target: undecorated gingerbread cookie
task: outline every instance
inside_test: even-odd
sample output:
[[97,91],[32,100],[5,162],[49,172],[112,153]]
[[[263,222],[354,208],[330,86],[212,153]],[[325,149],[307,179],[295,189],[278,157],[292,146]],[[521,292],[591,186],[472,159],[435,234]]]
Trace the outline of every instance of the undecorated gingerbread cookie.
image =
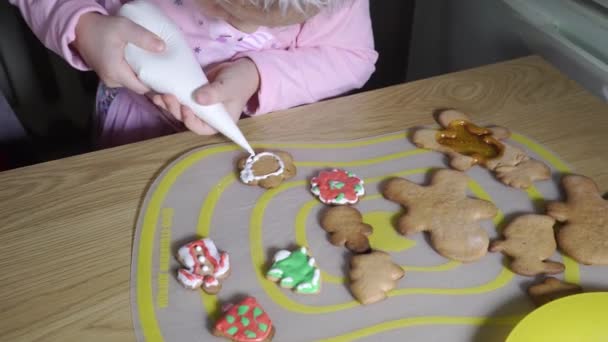
[[237,342],[269,342],[273,339],[275,332],[271,319],[254,297],[248,297],[243,300],[235,304],[230,304],[223,308],[223,315],[215,324],[213,331],[214,336],[222,337]]
[[447,258],[462,262],[470,262],[478,260],[487,254],[489,239],[487,232],[480,226],[479,221],[493,218],[498,212],[497,208],[490,202],[484,200],[469,198],[467,192],[469,177],[461,172],[442,168],[434,173],[430,185],[422,186],[401,178],[396,178],[389,181],[384,185],[383,194],[387,199],[402,205],[407,209],[407,213],[400,218],[397,229],[400,233],[407,236],[420,232],[429,232],[432,244],[436,251]]
[[360,254],[352,257],[350,267],[351,267],[349,276],[350,280],[350,289],[355,298],[361,303],[365,305],[375,303],[383,300],[387,297],[387,293],[395,288],[398,280],[404,277],[405,273],[402,268],[392,262],[390,255],[384,252],[379,251],[375,251],[369,254]]
[[330,234],[330,242],[336,246],[344,246],[351,251],[357,253],[367,252],[370,248],[368,237],[374,231],[370,225],[363,223],[363,217],[357,209],[347,206],[339,206],[333,207],[326,211],[321,219],[321,227]]
[[266,278],[274,282],[278,282],[281,287],[294,290],[294,292],[301,294],[314,294],[319,293],[321,285],[320,271],[316,265],[315,259],[309,256],[306,248],[302,247],[293,251],[283,250],[276,253],[273,260],[273,264],[267,273]]
[[502,127],[483,128],[474,124],[467,115],[455,110],[445,110],[438,115],[438,122],[444,129],[419,129],[412,135],[412,140],[417,146],[441,152],[449,156],[451,167],[461,171],[465,171],[477,164],[481,165],[496,173],[497,178],[505,184],[517,188],[525,189],[531,186],[534,181],[550,179],[550,170],[544,163],[530,158],[524,150],[501,141],[510,137],[510,131]]
[[537,306],[541,306],[551,301],[575,294],[582,293],[582,288],[578,285],[564,282],[552,277],[547,277],[542,283],[534,284],[528,288],[528,294],[532,300]]
[[579,175],[567,175],[562,178],[562,184],[567,196],[566,202],[559,202],[549,203],[547,207],[547,213],[558,221],[564,222],[563,227],[557,232],[557,242],[562,251],[581,263],[589,265],[608,265],[608,202],[602,196],[596,184],[589,178]]
[[292,156],[286,152],[279,151],[275,152],[262,152],[255,155],[239,160],[238,164],[238,168],[240,172],[240,178],[243,183],[254,186],[258,185],[263,188],[268,189],[278,187],[284,180],[289,179],[295,176],[297,171]]
[[205,238],[185,245],[179,249],[176,256],[178,261],[185,268],[179,268],[177,276],[177,280],[185,287],[193,290],[201,287],[207,294],[215,294],[220,291],[223,280],[230,275],[230,266],[229,257],[227,253],[219,251],[213,241],[209,238]]
[[321,171],[318,176],[311,179],[311,192],[318,197],[322,203],[332,205],[339,205],[354,204],[358,202],[361,197],[365,195],[364,185],[364,181],[351,172],[339,169],[335,169],[330,171]]
[[554,254],[557,248],[555,240],[553,228],[555,221],[551,216],[530,214],[517,217],[504,229],[503,233],[505,240],[494,241],[491,245],[490,252],[501,252],[511,257],[512,261],[509,267],[516,273],[526,276],[535,276],[541,274],[556,274],[564,271],[564,264],[546,260]]

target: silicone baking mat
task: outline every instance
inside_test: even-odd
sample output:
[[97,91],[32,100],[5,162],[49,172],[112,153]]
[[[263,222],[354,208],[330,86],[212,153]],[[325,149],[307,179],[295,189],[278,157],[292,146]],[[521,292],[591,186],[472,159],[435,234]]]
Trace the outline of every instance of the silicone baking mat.
[[[276,330],[275,341],[365,341],[396,340],[503,341],[515,324],[534,308],[525,294],[525,289],[534,279],[518,276],[503,266],[505,261],[501,254],[490,254],[473,264],[462,264],[444,259],[429,246],[424,234],[406,238],[396,233],[393,222],[403,211],[399,206],[382,198],[378,186],[383,180],[397,176],[426,184],[432,169],[448,167],[443,154],[419,149],[409,142],[405,132],[355,141],[321,144],[256,144],[257,148],[280,149],[292,154],[297,163],[298,173],[296,177],[269,191],[240,184],[235,168],[236,160],[244,155],[233,145],[209,146],[187,153],[167,167],[150,187],[140,212],[134,244],[131,285],[134,325],[139,341],[214,341],[210,328],[222,304],[249,295],[256,297],[273,320]],[[360,306],[350,294],[345,279],[349,254],[343,249],[331,245],[319,225],[318,217],[323,205],[310,195],[308,180],[322,170],[335,167],[350,170],[364,179],[367,194],[357,207],[374,229],[371,241],[372,248],[387,251],[407,273],[385,301],[367,306]],[[552,180],[539,182],[527,192],[507,187],[496,181],[488,170],[476,167],[466,173],[471,177],[470,195],[493,201],[500,210],[495,220],[483,223],[493,239],[505,220],[515,214],[542,210],[543,201],[560,198],[559,175],[570,170],[559,158],[528,138],[514,134],[510,142],[528,150],[531,156],[550,165],[555,175]],[[176,280],[177,262],[173,255],[182,244],[201,237],[211,237],[218,247],[230,254],[232,273],[217,296],[184,289]],[[319,295],[297,295],[263,278],[274,252],[296,245],[308,246],[322,271],[322,289]],[[599,288],[608,281],[608,268],[582,266],[556,253],[552,260],[562,260],[566,266],[565,274],[557,276],[590,288]]]

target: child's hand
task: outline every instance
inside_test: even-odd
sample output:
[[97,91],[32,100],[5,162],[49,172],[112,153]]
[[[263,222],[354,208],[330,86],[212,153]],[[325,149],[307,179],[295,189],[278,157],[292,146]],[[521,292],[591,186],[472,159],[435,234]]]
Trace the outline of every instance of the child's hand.
[[124,58],[124,51],[127,43],[131,43],[139,47],[152,52],[161,52],[165,47],[164,42],[154,34],[129,20],[121,17],[107,16],[96,13],[86,13],[81,16],[76,27],[76,37],[73,46],[90,68],[94,70],[105,85],[109,87],[125,87],[139,94],[144,94],[150,90],[141,83]]
[[[233,62],[225,63],[219,65],[211,70],[207,73],[210,83],[196,90],[195,95],[196,101],[202,105],[210,105],[218,103],[223,103],[231,117],[236,123],[251,97],[256,93],[259,87],[259,76],[256,65],[248,58],[244,58]],[[181,105],[174,96],[165,94],[155,94],[151,96],[153,102],[158,106],[170,113],[178,120],[182,122],[190,130],[201,135],[210,135],[218,132],[213,129],[203,121],[196,117],[190,108]]]

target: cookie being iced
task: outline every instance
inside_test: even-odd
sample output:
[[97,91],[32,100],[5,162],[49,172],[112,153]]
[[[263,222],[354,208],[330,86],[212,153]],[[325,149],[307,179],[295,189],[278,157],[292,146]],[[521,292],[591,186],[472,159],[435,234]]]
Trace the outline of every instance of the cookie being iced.
[[438,115],[438,122],[444,129],[419,129],[412,135],[412,140],[417,146],[445,153],[450,159],[450,166],[456,170],[465,171],[477,164],[495,172],[498,179],[505,184],[517,188],[525,189],[531,186],[534,181],[550,179],[550,170],[544,163],[530,158],[525,151],[502,141],[510,136],[510,131],[502,127],[483,128],[476,125],[463,113],[453,110],[445,110]]
[[293,251],[283,250],[276,253],[273,260],[273,264],[267,273],[266,278],[274,282],[278,282],[281,287],[294,290],[294,292],[301,294],[314,294],[319,293],[321,284],[320,271],[316,265],[315,259],[309,256],[306,248],[302,247]]
[[221,289],[222,281],[230,275],[230,266],[229,257],[227,253],[219,251],[213,241],[209,237],[186,244],[177,251],[177,259],[184,268],[179,268],[177,276],[177,280],[185,287],[193,290],[201,287],[207,294],[216,294]]
[[520,216],[515,219],[504,229],[503,233],[505,240],[494,241],[491,245],[490,252],[501,252],[511,257],[512,261],[509,267],[516,273],[526,276],[535,276],[541,274],[555,274],[563,272],[565,267],[562,263],[546,260],[554,254],[557,248],[555,240],[553,227],[556,221],[549,216],[528,214]]
[[541,306],[552,301],[568,296],[580,293],[582,293],[582,288],[578,285],[564,282],[552,277],[548,277],[543,282],[533,285],[528,288],[528,294],[532,300],[537,306]]
[[350,288],[353,295],[359,302],[365,305],[375,303],[383,300],[387,297],[387,293],[395,288],[398,280],[404,277],[405,273],[402,268],[392,262],[390,255],[384,252],[379,251],[375,251],[369,254],[362,254],[353,256],[351,260],[349,277],[350,279]]
[[361,197],[365,194],[364,186],[364,181],[351,172],[339,169],[335,169],[330,171],[322,171],[315,177],[311,181],[311,192],[318,197],[322,203],[332,205],[339,205],[354,204],[358,202]]
[[372,234],[373,229],[370,225],[363,223],[363,217],[357,209],[347,206],[338,206],[331,208],[325,212],[321,220],[321,225],[325,231],[330,234],[330,242],[336,246],[344,246],[351,251],[357,253],[367,252],[370,248],[368,236]]
[[589,178],[579,175],[567,175],[562,178],[562,185],[567,196],[566,202],[559,202],[549,203],[547,207],[547,214],[564,224],[557,233],[557,242],[562,251],[581,263],[589,265],[608,265],[608,202],[603,198],[596,184]]
[[401,178],[392,179],[385,184],[383,191],[384,197],[405,207],[408,211],[398,222],[398,231],[405,236],[425,231],[429,232],[432,244],[436,251],[447,258],[462,262],[471,262],[479,259],[487,254],[489,239],[487,232],[480,226],[479,221],[493,218],[498,212],[497,208],[490,202],[484,200],[469,198],[467,192],[469,177],[462,172],[445,169],[434,172],[430,185],[422,186]]
[[229,305],[224,308],[223,316],[216,322],[213,332],[214,336],[222,337],[237,342],[269,342],[273,339],[275,332],[271,319],[254,297],[248,297],[238,303]]
[[252,156],[239,160],[238,164],[238,168],[240,172],[240,178],[242,182],[248,185],[257,186],[267,189],[278,187],[284,180],[289,179],[295,176],[297,171],[292,156],[285,152],[279,151],[277,152],[262,152]]

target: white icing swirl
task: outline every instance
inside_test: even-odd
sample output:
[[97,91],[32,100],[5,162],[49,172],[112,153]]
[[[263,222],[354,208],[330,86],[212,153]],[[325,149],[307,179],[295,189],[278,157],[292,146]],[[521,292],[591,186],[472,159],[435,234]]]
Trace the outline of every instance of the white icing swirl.
[[[260,181],[268,178],[273,176],[277,176],[283,174],[285,167],[284,163],[281,158],[277,155],[273,153],[267,152],[263,152],[256,155],[252,155],[246,160],[245,165],[243,169],[240,174],[241,181],[245,183],[250,183]],[[275,159],[279,165],[279,168],[274,172],[264,175],[260,176],[256,176],[253,171],[253,165],[263,157],[271,157]]]

